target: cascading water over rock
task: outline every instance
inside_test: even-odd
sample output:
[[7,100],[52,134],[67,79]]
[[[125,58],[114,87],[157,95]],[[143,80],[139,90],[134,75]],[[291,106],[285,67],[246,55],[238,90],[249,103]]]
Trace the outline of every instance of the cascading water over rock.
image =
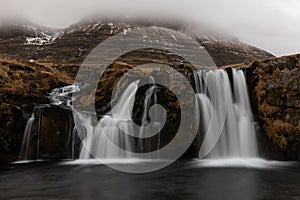
[[[194,72],[197,93],[196,95],[197,103],[196,116],[200,117],[201,131],[203,137],[203,142],[199,154],[199,158],[250,158],[257,157],[257,147],[252,115],[245,78],[242,70],[232,69],[232,81],[230,81],[228,75],[225,70],[200,70]],[[70,142],[72,158],[77,157],[74,155],[75,135],[79,134],[82,144],[79,159],[88,159],[93,157],[106,159],[117,158],[132,158],[131,154],[127,154],[126,151],[132,152],[137,149],[142,153],[151,151],[155,146],[159,150],[160,142],[160,135],[158,135],[157,144],[150,144],[151,140],[147,140],[149,129],[145,128],[149,123],[149,115],[152,123],[150,129],[154,130],[158,129],[161,122],[158,110],[151,106],[157,103],[157,87],[153,78],[149,77],[149,84],[152,84],[145,93],[141,118],[141,126],[138,130],[133,125],[132,114],[135,102],[135,98],[138,88],[139,81],[132,82],[124,91],[112,108],[112,110],[104,116],[95,124],[92,123],[87,113],[79,113],[73,110],[74,120],[78,120],[84,126],[81,129],[70,127],[68,133],[68,145]],[[29,119],[26,126],[20,155],[21,159],[28,159],[33,136],[38,136],[36,158],[39,158],[39,136],[43,127],[41,127],[43,107],[37,107],[35,112]],[[72,85],[61,88],[54,89],[50,95],[51,105],[67,107],[72,109],[71,100],[72,93],[79,91],[79,87]],[[136,136],[143,139],[133,140],[124,132],[136,132]],[[118,147],[124,149],[125,151],[119,151]]]
[[196,112],[196,114],[201,120],[202,133],[204,134],[203,144],[200,149],[199,156],[201,158],[250,158],[257,157],[257,150],[256,137],[254,129],[254,123],[248,96],[247,87],[243,71],[234,69],[232,70],[233,84],[233,91],[231,87],[229,77],[225,70],[202,70],[194,72],[197,93],[196,95],[199,108]]
[[131,119],[131,112],[133,108],[135,99],[135,95],[137,91],[138,87],[138,80],[129,85],[123,93],[118,103],[114,106],[113,110],[116,115],[112,116],[108,114],[104,116],[100,120],[94,128],[90,119],[90,118],[80,113],[76,113],[76,117],[75,120],[80,120],[85,128],[84,130],[78,130],[81,135],[81,138],[83,138],[83,146],[80,155],[80,159],[89,159],[91,154],[92,155],[98,158],[126,158],[126,155],[120,155],[121,152],[114,146],[121,147],[129,151],[132,149],[132,145],[129,143],[128,139],[125,134],[121,131],[119,127],[129,132],[132,132]]
[[22,160],[27,160],[28,158],[29,149],[31,140],[31,136],[33,125],[35,118],[34,114],[33,113],[29,119],[28,120],[25,129],[22,144],[19,159]]
[[35,107],[30,118],[28,119],[24,133],[22,144],[19,156],[20,160],[36,159],[63,158],[75,158],[75,143],[79,143],[78,138],[76,135],[76,129],[74,129],[73,120],[71,113],[71,95],[80,89],[74,85],[70,85],[60,88],[53,89],[49,97],[51,101],[50,104],[39,105]]
[[[92,156],[96,158],[105,159],[136,158],[130,154],[125,152],[134,152],[135,149],[139,149],[143,152],[149,150],[151,147],[149,141],[146,145],[143,137],[147,137],[152,133],[148,133],[149,130],[155,130],[155,126],[157,125],[156,109],[151,110],[150,108],[152,104],[156,104],[157,102],[155,80],[151,77],[149,77],[149,84],[153,84],[146,92],[143,105],[144,107],[142,117],[141,126],[138,131],[134,125],[131,114],[134,106],[136,93],[137,93],[139,81],[132,82],[125,90],[120,97],[117,102],[112,108],[112,110],[100,119],[100,121],[93,125],[90,119],[86,114],[75,112],[75,120],[79,120],[84,127],[84,130],[79,130],[80,137],[83,139],[83,145],[81,150],[80,159],[88,159]],[[150,119],[153,123],[151,128],[143,128],[149,124],[148,118],[150,110],[154,117]],[[137,133],[136,137],[143,138],[136,142],[126,133]],[[125,151],[121,151],[117,148],[119,147],[125,150]]]

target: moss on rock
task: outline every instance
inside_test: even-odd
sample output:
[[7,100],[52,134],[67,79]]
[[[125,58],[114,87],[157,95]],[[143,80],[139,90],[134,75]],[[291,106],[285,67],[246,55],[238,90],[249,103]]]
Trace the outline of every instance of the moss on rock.
[[284,159],[293,160],[300,160],[300,55],[294,55],[285,57],[268,59],[261,61],[254,61],[248,67],[247,65],[249,87],[251,96],[252,104],[255,109],[257,117],[265,133],[273,144],[279,148],[284,155]]

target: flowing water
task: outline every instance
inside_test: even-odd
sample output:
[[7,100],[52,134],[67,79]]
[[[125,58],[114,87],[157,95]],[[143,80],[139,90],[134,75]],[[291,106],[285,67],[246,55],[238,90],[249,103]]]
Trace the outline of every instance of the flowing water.
[[[66,109],[71,109],[71,95],[75,92],[79,91],[79,87],[74,85],[70,85],[61,88],[57,88],[53,90],[50,94],[49,99],[51,100],[50,104],[46,104],[40,105],[35,107],[31,116],[27,121],[27,123],[24,132],[22,144],[19,156],[19,160],[38,159],[40,155],[39,149],[40,151],[40,136],[45,128],[43,125],[43,112],[45,108],[49,108],[52,106],[58,106],[62,107]],[[68,131],[68,142],[72,148],[72,158],[74,158],[74,147],[76,129],[70,128]],[[35,149],[37,155],[32,155],[31,149],[32,145],[37,145],[32,149]],[[33,141],[36,140],[36,142]]]
[[[155,122],[156,119],[155,108],[152,114],[148,113],[152,104],[157,102],[156,92],[156,86],[154,85],[147,90],[145,95],[143,112],[141,126],[138,131],[134,124],[131,114],[134,106],[139,81],[135,81],[128,86],[117,101],[115,105],[114,104],[111,111],[101,118],[99,122],[97,122],[96,126],[93,126],[89,117],[81,113],[76,113],[76,118],[84,127],[84,133],[78,133],[83,136],[83,144],[80,155],[80,159],[88,159],[92,157],[104,159],[121,158],[135,158],[132,154],[126,153],[132,151],[137,148],[145,150],[145,148],[151,148],[150,143],[144,144],[144,140],[138,141],[138,148],[135,143],[127,136],[137,133],[136,137],[145,138],[149,137],[150,133],[155,127],[145,128],[151,121]],[[149,84],[155,84],[154,80],[151,76],[150,79]],[[148,119],[148,115],[152,116],[153,113],[154,118]],[[120,151],[119,146],[126,151]],[[157,124],[152,123],[154,127]]]
[[[155,161],[135,160],[130,156],[119,151],[111,143],[130,151],[137,144],[131,142],[123,132],[134,132],[131,115],[138,87],[138,81],[132,83],[127,87],[109,113],[103,117],[94,125],[87,114],[79,113],[75,114],[75,120],[80,120],[84,128],[75,128],[69,131],[69,141],[74,149],[74,135],[78,134],[84,141],[80,156],[81,160],[61,162],[23,162],[0,165],[0,199],[87,199],[186,199],[225,200],[240,199],[251,200],[270,199],[275,200],[300,199],[300,163],[266,161],[258,158],[253,118],[249,101],[245,76],[241,70],[232,70],[232,81],[225,70],[206,71],[194,71],[197,94],[196,114],[200,119],[203,137],[203,142],[199,154],[200,159],[192,161],[177,161],[170,166],[156,172],[141,174],[129,174],[117,171],[99,163],[99,160],[93,160],[92,157],[112,159],[105,161],[122,165],[126,164],[133,167],[137,165],[146,165],[150,162],[163,162],[159,160]],[[145,94],[141,124],[141,129],[135,130],[140,137],[149,135],[144,127],[148,126],[150,121],[159,121],[159,115],[155,110],[151,112],[150,105],[157,103],[156,90],[154,86],[148,89]],[[42,109],[38,109],[29,119],[25,129],[21,155],[22,159],[27,159],[32,137],[41,129]],[[56,89],[51,94],[52,104],[71,107],[70,94],[79,90],[74,85],[66,88]],[[137,143],[147,150],[149,143]]]
[[20,155],[19,159],[22,160],[27,160],[28,158],[30,144],[31,138],[32,134],[31,136],[34,120],[35,122],[35,119],[34,112],[28,120],[25,129],[22,144],[21,148]]
[[205,70],[195,71],[196,95],[199,108],[196,112],[201,121],[202,133],[204,136],[203,143],[200,150],[199,155],[200,158],[222,159],[235,157],[244,158],[258,157],[257,150],[256,137],[254,129],[254,125],[252,113],[249,101],[248,90],[244,74],[242,70],[237,70],[233,69],[233,86],[231,86],[227,72],[224,70]]
[[80,155],[80,159],[89,159],[91,155],[97,158],[128,158],[127,154],[123,151],[119,151],[117,147],[121,147],[128,151],[132,150],[132,145],[129,141],[126,134],[123,133],[124,130],[126,133],[133,132],[132,127],[131,113],[134,105],[135,97],[138,87],[138,81],[135,81],[128,86],[121,96],[120,99],[112,109],[113,114],[107,115],[100,119],[100,120],[95,127],[92,124],[90,119],[84,115],[79,113],[77,115],[76,120],[78,120],[84,125],[86,133],[84,135],[86,136],[83,141],[83,146]]
[[[40,134],[43,128],[42,126],[43,118],[43,108],[49,106],[47,105],[41,105],[36,107],[35,107],[33,112],[31,116],[28,120],[24,131],[23,139],[21,147],[19,156],[19,160],[27,160],[33,158],[38,160],[40,157]],[[33,144],[34,142],[36,146],[35,151],[31,151],[32,142]]]
[[[196,115],[200,117],[203,139],[199,154],[199,158],[223,159],[232,158],[250,158],[257,157],[257,147],[253,118],[248,96],[246,80],[243,71],[232,69],[232,81],[230,81],[226,70],[200,70],[194,72],[197,93],[196,95],[197,103]],[[149,152],[154,145],[150,144],[150,140],[144,139],[140,139],[138,144],[129,138],[128,134],[141,138],[149,138],[154,130],[158,129],[159,125],[159,115],[157,110],[151,106],[157,104],[157,99],[155,81],[151,76],[148,83],[154,85],[146,91],[145,95],[141,125],[138,129],[134,124],[131,115],[134,105],[139,81],[135,81],[127,87],[109,113],[101,118],[96,124],[93,124],[88,114],[73,111],[76,121],[83,125],[81,128],[77,127],[69,131],[69,142],[72,143],[72,155],[74,158],[74,133],[78,134],[82,141],[82,145],[80,155],[80,159],[88,159],[92,157],[109,159],[114,158],[133,158],[132,154],[126,153],[138,148],[143,152]],[[64,106],[71,109],[72,94],[80,90],[78,86],[71,85],[62,88],[58,88],[53,90],[50,95],[51,105]],[[23,159],[28,159],[28,151],[32,135],[32,129],[34,121],[41,121],[41,117],[36,116],[33,113],[26,126],[20,157]],[[159,147],[160,139],[160,134],[156,146]],[[119,146],[126,151],[120,151]],[[37,132],[40,132],[40,126]]]

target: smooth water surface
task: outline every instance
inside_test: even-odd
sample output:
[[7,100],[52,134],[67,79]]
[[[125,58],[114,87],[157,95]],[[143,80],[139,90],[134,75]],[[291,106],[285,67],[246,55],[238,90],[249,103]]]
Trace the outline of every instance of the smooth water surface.
[[[130,174],[119,172],[104,165],[84,164],[69,162],[58,163],[36,162],[24,164],[16,164],[0,166],[0,199],[78,199],[82,200],[89,199],[107,199],[111,200],[120,199],[126,199],[130,200],[139,199],[147,200],[160,199],[214,199],[232,200],[237,199],[282,199],[286,200],[291,199],[300,199],[300,164],[290,163],[270,163],[258,161],[260,167],[254,167],[246,163],[241,167],[237,167],[240,163],[230,160],[218,162],[205,161],[177,162],[172,165],[162,170],[155,172],[143,174]],[[236,164],[229,166],[228,162]]]

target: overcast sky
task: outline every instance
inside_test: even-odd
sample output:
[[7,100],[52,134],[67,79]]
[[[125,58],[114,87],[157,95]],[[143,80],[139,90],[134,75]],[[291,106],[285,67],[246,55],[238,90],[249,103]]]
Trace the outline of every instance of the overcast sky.
[[90,13],[96,13],[102,16],[135,16],[149,18],[183,19],[198,24],[201,29],[201,24],[206,23],[215,28],[240,39],[239,40],[266,50],[278,56],[296,53],[300,53],[300,0],[108,0],[10,0],[0,0],[0,18],[15,16],[22,16],[34,22],[45,26],[60,27],[65,27],[76,22]]

